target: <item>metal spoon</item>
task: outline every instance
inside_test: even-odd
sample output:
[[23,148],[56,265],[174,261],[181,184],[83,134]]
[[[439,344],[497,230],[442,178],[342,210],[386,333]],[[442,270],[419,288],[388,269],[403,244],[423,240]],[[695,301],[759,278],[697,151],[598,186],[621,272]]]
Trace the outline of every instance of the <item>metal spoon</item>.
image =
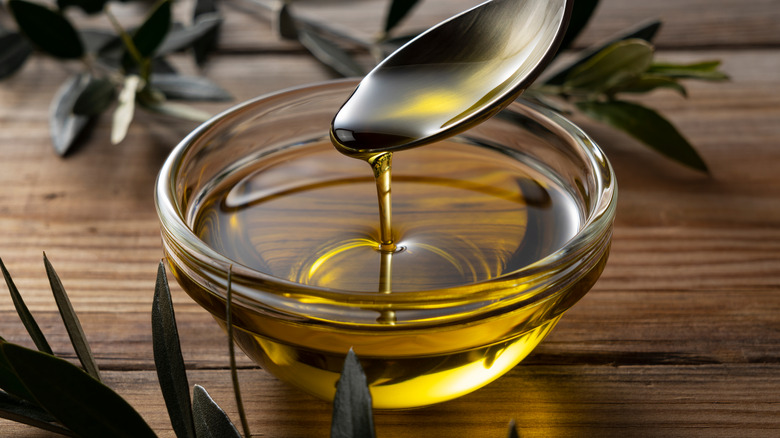
[[335,116],[331,128],[331,139],[338,150],[353,157],[366,158],[385,152],[391,152],[423,145],[454,135],[492,116],[519,96],[549,63],[561,42],[571,14],[573,0],[490,0],[447,20],[428,30],[393,53],[367,75]]

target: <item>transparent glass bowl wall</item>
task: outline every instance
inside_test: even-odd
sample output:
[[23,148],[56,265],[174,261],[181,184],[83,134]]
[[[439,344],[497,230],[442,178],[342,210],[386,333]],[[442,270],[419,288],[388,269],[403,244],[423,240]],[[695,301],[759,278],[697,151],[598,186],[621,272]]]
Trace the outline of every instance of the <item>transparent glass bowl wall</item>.
[[[558,114],[519,100],[495,117],[462,135],[472,141],[500,145],[512,154],[521,154],[553,176],[575,198],[582,215],[581,229],[563,248],[527,267],[484,282],[464,293],[463,287],[382,295],[324,289],[298,284],[252,270],[220,254],[201,241],[190,228],[200,200],[226,173],[272,151],[327,137],[332,117],[357,84],[353,81],[333,81],[279,92],[238,105],[197,128],[174,149],[159,174],[155,193],[167,265],[185,291],[224,325],[228,270],[232,270],[233,316],[237,344],[252,358],[275,376],[325,400],[332,399],[345,354],[354,347],[367,373],[375,408],[404,408],[427,405],[458,397],[491,382],[515,366],[548,334],[561,316],[593,286],[605,265],[609,250],[617,190],[613,171],[601,151],[582,131]],[[388,309],[403,310],[408,316],[394,326],[376,322],[377,313]]]

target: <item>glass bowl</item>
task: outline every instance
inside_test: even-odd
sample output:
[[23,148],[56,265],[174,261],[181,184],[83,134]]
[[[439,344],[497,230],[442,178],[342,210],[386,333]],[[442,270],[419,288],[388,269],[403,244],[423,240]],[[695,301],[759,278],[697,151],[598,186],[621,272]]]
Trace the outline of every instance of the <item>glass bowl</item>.
[[[517,365],[551,331],[561,316],[593,286],[605,266],[609,250],[617,195],[615,176],[607,159],[590,138],[561,115],[520,100],[486,122],[446,142],[394,154],[394,218],[403,230],[423,222],[440,235],[456,217],[465,234],[497,232],[478,242],[469,240],[459,250],[409,242],[409,250],[392,256],[403,270],[427,264],[406,257],[432,257],[442,267],[399,276],[393,259],[392,287],[373,288],[353,282],[366,268],[376,275],[380,252],[366,257],[328,247],[329,234],[352,228],[351,204],[367,203],[356,217],[379,222],[370,212],[377,207],[371,171],[365,163],[339,155],[329,143],[328,128],[333,116],[358,83],[348,80],[303,86],[256,98],[220,114],[191,132],[172,152],[159,173],[155,192],[166,262],[182,288],[224,326],[229,272],[231,277],[233,323],[236,343],[266,371],[320,398],[331,401],[346,352],[353,348],[365,369],[375,409],[411,408],[450,400],[486,385]],[[263,205],[312,188],[339,186],[349,180],[348,195],[330,212],[302,211],[270,219],[271,212],[259,213],[252,227],[232,217],[202,213],[212,207],[224,213],[237,205]],[[521,212],[507,216],[501,209],[481,212],[471,200],[472,194],[518,190]],[[439,212],[441,200],[411,189],[416,203],[405,199],[404,187],[424,177],[428,187],[457,185],[467,194],[447,197],[449,211]],[[297,248],[295,257],[288,254],[304,234],[321,237],[312,248]],[[477,262],[451,251],[482,254]],[[212,194],[225,192],[227,186],[231,195],[214,202]],[[325,199],[317,191],[307,203]],[[239,235],[214,240],[236,229]],[[288,275],[291,266],[307,266]],[[558,211],[549,206],[564,200]],[[523,244],[511,239],[521,234]]]

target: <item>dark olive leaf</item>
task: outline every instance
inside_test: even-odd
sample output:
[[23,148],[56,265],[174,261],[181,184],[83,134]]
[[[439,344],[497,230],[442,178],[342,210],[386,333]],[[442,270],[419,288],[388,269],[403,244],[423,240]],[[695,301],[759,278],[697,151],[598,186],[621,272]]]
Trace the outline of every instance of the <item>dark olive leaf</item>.
[[195,384],[193,392],[193,411],[195,423],[196,434],[198,438],[241,438],[240,434],[223,410],[214,401],[203,387]]
[[365,71],[349,54],[336,44],[312,31],[302,26],[298,31],[299,42],[318,60],[338,73],[345,77],[356,76],[363,76]]
[[99,381],[101,380],[99,370],[93,356],[85,334],[78,318],[73,308],[59,277],[44,252],[44,264],[54,298],[77,356],[86,372],[94,378]]
[[654,47],[649,43],[640,39],[630,39],[613,43],[594,56],[571,71],[563,84],[564,89],[582,89],[592,91],[599,91],[608,89],[618,84],[638,77],[649,68],[652,62]]
[[591,118],[608,124],[623,131],[664,155],[676,161],[699,171],[708,172],[706,164],[692,146],[672,124],[655,111],[646,107],[634,103],[623,101],[612,101],[604,102],[589,101],[577,103],[578,109]]
[[108,78],[93,78],[88,85],[82,92],[74,104],[73,109],[73,113],[77,115],[90,116],[94,116],[99,114],[106,110],[116,97],[116,90],[114,85]]
[[232,314],[232,264],[228,272],[227,285],[226,308],[226,323],[228,338],[228,344],[230,363],[231,377],[239,415],[242,428],[246,437],[251,437],[251,434],[246,417],[240,389],[235,358],[235,349],[233,333]]
[[278,27],[277,32],[281,38],[289,40],[297,40],[299,36],[298,33],[298,28],[297,21],[290,11],[290,7],[288,3],[283,3],[278,12],[277,19],[277,25]]
[[119,144],[126,136],[135,113],[135,107],[136,95],[140,82],[140,77],[136,75],[130,75],[125,77],[123,87],[118,96],[118,105],[114,111],[112,119],[111,140],[112,144]]
[[84,53],[84,47],[78,33],[70,22],[61,14],[45,6],[23,0],[9,0],[8,5],[20,29],[36,47],[55,57],[65,59],[74,59],[81,58]]
[[158,268],[151,318],[152,322],[153,348],[154,357],[158,378],[172,425],[177,437],[182,437],[195,438],[195,431],[191,407],[191,400],[188,381],[180,344],[178,332],[172,300],[163,262],[161,261]]
[[13,421],[56,433],[61,435],[74,437],[77,436],[67,429],[56,423],[56,419],[47,412],[36,405],[27,401],[19,399],[4,392],[0,391],[0,418],[4,418]]
[[[194,41],[192,45],[193,53],[196,63],[200,66],[204,65],[210,53],[216,48],[219,35],[219,23],[216,27],[210,30]],[[218,9],[216,4],[216,0],[197,0],[195,6],[193,14],[193,20],[196,24],[202,15],[210,15],[214,13],[218,13]]]
[[580,53],[556,72],[551,75],[549,79],[545,80],[545,84],[550,85],[562,85],[571,71],[587,61],[594,56],[609,46],[616,42],[631,39],[641,39],[651,43],[662,23],[657,20],[649,20],[651,21],[641,23],[637,26],[622,32],[610,38],[606,42],[591,46]]
[[60,10],[63,11],[68,7],[75,6],[81,9],[88,14],[96,14],[102,12],[104,7],[108,0],[57,0],[57,4]]
[[33,51],[32,47],[22,35],[14,32],[5,34],[0,37],[0,80],[10,76],[20,69]]
[[50,355],[7,343],[1,343],[0,348],[13,369],[41,406],[77,436],[88,438],[120,437],[135,438],[155,437],[154,432],[131,406],[115,392],[69,362]]
[[14,283],[1,258],[0,261],[0,268],[12,298],[13,303],[20,318],[33,341],[38,349],[49,354],[53,354],[52,350],[44,335],[25,303],[22,297]]
[[174,100],[203,101],[227,101],[232,100],[232,96],[226,91],[207,78],[196,76],[188,76],[172,74],[153,74],[151,77],[151,82],[154,87],[165,95],[166,98]]
[[[151,87],[146,87],[143,92],[139,93],[138,102],[143,108],[155,113],[175,117],[183,120],[187,120],[201,123],[211,118],[213,115],[190,106],[166,101],[164,95]],[[162,98],[155,96],[159,94]]]
[[398,25],[409,13],[418,2],[418,0],[393,0],[388,10],[385,20],[384,32],[388,33]]
[[656,89],[663,88],[671,89],[680,93],[683,97],[687,97],[687,92],[684,86],[675,80],[668,77],[650,74],[644,74],[638,77],[616,85],[605,92],[612,95],[619,93],[644,93],[652,91]]
[[[156,50],[162,43],[166,37],[172,25],[171,4],[171,0],[160,0],[155,6],[142,24],[133,34],[132,38],[133,44],[138,53],[142,58],[147,59],[152,57]],[[122,62],[124,68],[128,70],[139,60],[134,60],[129,51],[126,51]]]
[[594,12],[598,4],[598,0],[576,0],[573,5],[570,21],[558,52],[560,53],[571,46],[573,42],[579,35],[588,23]]
[[517,431],[515,420],[514,419],[510,421],[510,422],[508,430],[508,438],[519,438],[519,435]]
[[156,56],[161,56],[188,48],[196,41],[201,38],[207,33],[217,28],[222,23],[222,18],[218,13],[202,14],[196,18],[191,26],[176,26],[172,28],[158,48],[155,53]]
[[331,438],[364,438],[375,437],[372,409],[372,400],[368,387],[366,377],[354,351],[351,348],[346,357],[340,378],[338,382],[333,404],[333,415],[331,427]]
[[90,117],[75,115],[72,110],[75,102],[90,82],[91,76],[86,73],[81,73],[70,78],[59,88],[52,101],[49,111],[49,129],[54,149],[59,155],[63,156],[67,153],[74,143],[79,134],[85,129],[90,119]]
[[[0,388],[9,394],[20,399],[25,400],[31,403],[37,403],[33,395],[28,390],[16,374],[11,364],[7,361],[0,348]],[[7,342],[0,337],[0,345],[1,345]]]
[[717,60],[712,61],[707,61],[688,64],[654,63],[648,70],[649,73],[665,76],[670,78],[683,79],[693,79],[717,81],[728,80],[729,76],[718,70],[721,62]]

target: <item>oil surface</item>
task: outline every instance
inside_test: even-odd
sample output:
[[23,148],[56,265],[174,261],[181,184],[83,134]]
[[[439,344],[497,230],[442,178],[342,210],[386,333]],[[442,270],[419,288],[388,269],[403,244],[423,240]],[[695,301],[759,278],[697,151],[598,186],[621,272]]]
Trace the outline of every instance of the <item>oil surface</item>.
[[579,211],[569,195],[539,173],[498,152],[450,141],[428,146],[394,156],[392,191],[394,252],[381,251],[376,188],[373,176],[364,162],[343,158],[326,142],[304,145],[230,174],[200,205],[193,224],[196,234],[209,245],[236,262],[277,277],[318,287],[367,292],[398,292],[446,288],[484,281],[521,268],[557,250],[577,232],[580,222]]

